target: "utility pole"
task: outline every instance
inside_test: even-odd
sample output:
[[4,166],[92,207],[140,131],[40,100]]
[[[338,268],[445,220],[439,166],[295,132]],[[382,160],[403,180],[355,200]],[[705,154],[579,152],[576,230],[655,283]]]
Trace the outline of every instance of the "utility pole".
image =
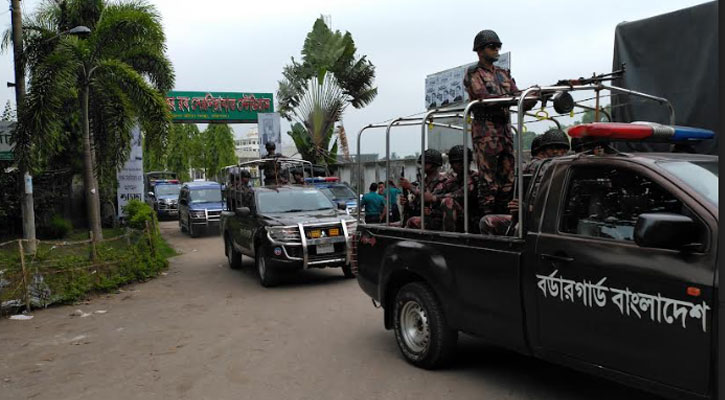
[[[11,13],[14,56],[15,87],[16,103],[16,113],[18,122],[24,110],[25,88],[25,75],[24,70],[23,47],[22,17],[21,13],[20,0],[11,0]],[[19,171],[24,183],[21,186],[20,193],[23,227],[23,236],[27,241],[27,248],[29,253],[35,253],[36,249],[36,244],[34,206],[32,183],[32,176],[30,175],[28,166],[26,162],[27,158],[26,156],[18,164]],[[29,151],[29,149],[18,149],[16,145],[15,152],[24,151]]]

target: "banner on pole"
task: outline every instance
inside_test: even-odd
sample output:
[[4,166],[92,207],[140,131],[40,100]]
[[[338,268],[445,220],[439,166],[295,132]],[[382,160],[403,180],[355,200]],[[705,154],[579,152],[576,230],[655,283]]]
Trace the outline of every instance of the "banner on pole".
[[144,187],[142,137],[140,130],[140,126],[136,125],[132,130],[132,137],[131,150],[129,158],[124,165],[122,169],[117,172],[118,188],[117,186],[118,217],[124,216],[123,207],[132,199],[144,201]]

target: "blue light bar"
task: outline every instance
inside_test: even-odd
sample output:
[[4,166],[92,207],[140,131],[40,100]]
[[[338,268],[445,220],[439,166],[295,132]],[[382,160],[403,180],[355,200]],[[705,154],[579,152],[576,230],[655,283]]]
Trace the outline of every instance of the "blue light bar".
[[698,128],[689,127],[681,126],[674,126],[674,133],[670,140],[675,141],[702,140],[710,139],[714,138],[714,131]]

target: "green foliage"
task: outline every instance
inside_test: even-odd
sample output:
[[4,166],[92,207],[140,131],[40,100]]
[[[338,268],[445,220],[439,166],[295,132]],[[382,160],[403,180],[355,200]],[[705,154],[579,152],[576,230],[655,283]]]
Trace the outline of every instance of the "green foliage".
[[328,163],[336,157],[336,147],[334,152],[329,146],[336,122],[340,121],[346,107],[349,103],[356,108],[361,108],[370,103],[377,95],[377,89],[374,85],[375,69],[365,56],[357,58],[355,45],[350,32],[331,31],[320,17],[315,22],[304,43],[302,51],[302,63],[291,59],[291,64],[284,67],[283,72],[284,79],[280,81],[277,93],[280,114],[288,120],[296,122],[289,134],[295,141],[298,150],[304,159],[314,163]]
[[[26,270],[33,271],[29,278],[34,286],[41,286],[48,293],[42,304],[32,300],[35,308],[49,304],[74,302],[85,298],[89,293],[97,291],[107,291],[128,283],[147,280],[156,276],[168,266],[167,258],[176,255],[175,251],[168,246],[157,231],[130,231],[128,241],[124,238],[118,240],[102,242],[97,245],[97,258],[95,262],[89,259],[90,249],[88,244],[71,244],[64,247],[41,242],[36,255],[25,258]],[[16,287],[21,289],[13,291],[8,290],[0,292],[0,301],[23,299],[22,291],[22,273],[17,246],[13,248],[6,246],[0,249],[0,263],[4,269],[3,278],[9,281],[12,287]],[[107,233],[106,237],[114,236]]]
[[49,239],[61,239],[66,238],[73,229],[72,223],[67,219],[55,213],[51,218],[47,226],[45,227],[41,227],[41,229]]
[[[141,123],[148,142],[164,144],[170,123],[170,115],[164,99],[164,93],[173,86],[174,74],[170,62],[165,56],[166,45],[160,16],[153,6],[142,0],[114,2],[103,0],[67,0],[55,2],[43,2],[30,17],[24,20],[24,47],[30,84],[22,114],[19,119],[20,125],[14,136],[21,162],[34,167],[43,167],[43,162],[58,154],[66,153],[70,147],[81,145],[80,141],[72,138],[80,136],[79,95],[81,88],[88,88],[90,96],[90,122],[97,173],[111,188],[115,187],[115,172],[127,159],[130,151],[131,127],[137,121]],[[80,25],[88,26],[92,32],[86,37],[80,38],[61,33]],[[6,31],[2,49],[8,49],[10,34]]]
[[146,203],[135,199],[130,201],[122,208],[125,214],[127,219],[128,226],[135,229],[145,229],[146,223],[155,223],[155,214],[152,208]]
[[225,124],[210,124],[203,132],[199,133],[198,130],[191,138],[191,146],[189,146],[191,159],[191,167],[205,170],[205,175],[211,179],[222,167],[237,163],[237,158],[235,153],[234,138],[231,128]]
[[15,121],[16,119],[16,115],[15,111],[12,107],[10,102],[9,99],[6,103],[4,110],[1,117],[0,116],[0,120],[5,121]]

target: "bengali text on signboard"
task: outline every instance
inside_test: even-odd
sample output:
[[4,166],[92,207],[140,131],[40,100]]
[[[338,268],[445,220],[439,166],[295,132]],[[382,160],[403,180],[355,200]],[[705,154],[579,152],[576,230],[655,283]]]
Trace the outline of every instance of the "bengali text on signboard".
[[167,94],[166,99],[174,122],[205,123],[257,123],[257,114],[274,112],[273,93],[220,92],[204,92],[172,91]]

